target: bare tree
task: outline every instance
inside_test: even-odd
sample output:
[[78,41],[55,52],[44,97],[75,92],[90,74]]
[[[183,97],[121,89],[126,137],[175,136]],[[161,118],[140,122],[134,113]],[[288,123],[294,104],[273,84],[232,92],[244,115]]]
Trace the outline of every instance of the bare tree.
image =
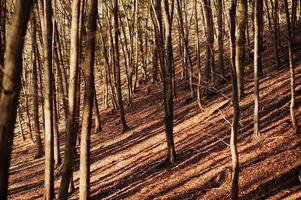
[[114,63],[115,75],[116,85],[117,95],[118,107],[120,116],[120,120],[122,127],[122,131],[124,132],[128,130],[128,127],[126,123],[124,109],[122,97],[121,80],[120,68],[119,57],[119,17],[118,15],[119,11],[118,0],[114,0],[114,12],[113,10],[114,18]]
[[44,0],[43,9],[43,14],[44,18],[43,23],[43,40],[44,62],[44,69],[45,75],[44,80],[45,90],[44,105],[45,127],[45,168],[44,195],[46,200],[50,200],[54,198],[54,176],[53,143],[53,101],[52,81],[53,77],[52,72],[52,7],[51,0]]
[[85,93],[82,124],[81,134],[80,161],[80,195],[79,193],[80,199],[85,200],[89,198],[90,178],[89,179],[90,173],[90,134],[91,130],[92,116],[93,100],[96,101],[94,91],[95,93],[94,78],[94,69],[95,43],[96,22],[97,16],[97,0],[88,0],[87,4],[88,8],[87,25],[86,24],[87,32],[86,41],[85,56],[86,60],[85,61],[85,67],[84,72],[85,78]]
[[59,199],[67,199],[69,185],[72,174],[73,168],[73,164],[75,151],[77,134],[76,127],[76,121],[75,123],[76,115],[76,108],[77,104],[76,102],[78,82],[79,62],[79,34],[80,26],[79,28],[80,14],[80,0],[73,0],[72,7],[71,37],[70,58],[70,68],[68,96],[68,112],[66,136],[66,142],[64,152],[64,160],[62,172],[62,176],[60,186],[59,195]]
[[236,14],[235,10],[236,6],[236,0],[232,0],[231,7],[229,12],[230,16],[230,40],[231,48],[230,46],[231,64],[231,72],[232,92],[232,96],[233,114],[233,118],[231,126],[230,148],[231,152],[232,160],[232,167],[231,190],[231,199],[233,200],[237,200],[239,191],[238,185],[239,181],[239,161],[237,147],[237,139],[239,120],[240,111],[239,104],[239,90],[237,82],[238,79],[236,70],[237,68],[235,65],[236,56],[235,53],[236,38],[235,37],[235,22]]
[[295,134],[299,133],[299,127],[297,123],[295,111],[296,109],[295,98],[295,73],[292,48],[293,43],[292,32],[290,14],[288,4],[288,0],[286,0],[284,1],[285,5],[286,21],[288,36],[288,46],[289,60],[290,78],[291,99],[290,104],[290,110],[291,120],[293,125],[294,131]]
[[245,55],[245,48],[246,38],[245,34],[247,17],[247,1],[245,0],[237,0],[236,17],[235,36],[236,40],[235,38],[236,46],[235,44],[236,49],[235,56],[235,64],[237,76],[238,92],[239,99],[241,99],[244,95],[244,75]]
[[37,41],[36,34],[37,30],[36,25],[37,27],[36,14],[36,10],[34,7],[34,11],[32,15],[32,21],[31,19],[32,29],[32,57],[33,66],[32,71],[33,69],[32,78],[34,94],[33,104],[34,112],[34,122],[36,150],[35,158],[39,158],[42,157],[43,153],[43,149],[40,135],[39,116],[39,104],[38,89],[37,60]]
[[262,17],[263,9],[263,1],[261,0],[255,0],[254,24],[255,28],[254,33],[254,138],[258,140],[261,136],[259,129],[259,74],[261,62],[261,42],[263,23]]
[[32,0],[24,0],[22,1],[16,1],[15,7],[14,16],[11,27],[9,31],[6,49],[6,55],[4,63],[5,67],[3,75],[3,79],[1,83],[2,87],[0,98],[0,158],[1,162],[0,169],[0,199],[7,200],[8,181],[11,151],[13,139],[14,127],[16,119],[17,110],[19,98],[22,67],[22,53],[24,44],[24,40],[27,26],[31,9],[33,3]]

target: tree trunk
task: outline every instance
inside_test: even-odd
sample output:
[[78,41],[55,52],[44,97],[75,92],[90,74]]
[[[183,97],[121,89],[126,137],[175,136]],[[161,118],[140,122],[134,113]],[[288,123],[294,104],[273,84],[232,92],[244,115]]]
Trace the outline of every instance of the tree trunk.
[[128,127],[126,123],[124,111],[122,96],[121,79],[120,69],[119,60],[119,31],[118,12],[119,14],[118,7],[118,0],[114,0],[114,43],[114,64],[116,83],[117,97],[119,113],[120,115],[120,120],[122,127],[122,131],[124,132],[128,130]]
[[34,118],[35,140],[36,146],[36,151],[35,158],[39,158],[43,156],[43,150],[40,133],[39,118],[39,100],[38,93],[39,95],[38,88],[38,84],[37,65],[37,49],[36,30],[37,23],[36,20],[36,11],[34,8],[34,12],[32,16],[32,53],[33,56],[32,61],[33,64],[32,75],[33,88],[34,96],[33,100]]
[[7,199],[8,184],[8,180],[10,161],[11,151],[13,139],[14,127],[15,124],[19,97],[22,67],[22,52],[24,44],[24,40],[28,21],[32,4],[32,0],[25,1],[16,1],[14,15],[7,43],[6,50],[5,65],[4,74],[2,82],[2,87],[0,99],[0,158],[1,162],[0,169],[0,199]]
[[213,23],[211,7],[211,1],[209,0],[202,0],[205,18],[206,26],[206,56],[205,73],[204,80],[206,85],[205,90],[205,94],[208,95],[209,88],[210,85],[214,86],[214,72],[215,74],[214,65],[214,57],[213,50],[214,52],[213,46],[214,42]]
[[285,4],[286,20],[288,36],[288,46],[289,60],[290,78],[291,99],[290,104],[290,113],[291,119],[293,126],[294,131],[293,132],[294,134],[298,134],[299,132],[299,127],[296,118],[295,109],[296,111],[295,98],[295,72],[293,60],[292,43],[293,45],[292,36],[292,32],[291,25],[290,14],[288,6],[288,2],[289,1],[285,0]]
[[50,200],[54,198],[54,177],[53,142],[53,104],[52,77],[53,79],[52,70],[52,9],[51,0],[44,0],[44,22],[43,37],[44,59],[44,69],[45,75],[44,79],[45,91],[44,111],[45,119],[45,174],[44,191],[45,199]]
[[238,96],[240,100],[244,95],[244,75],[245,55],[245,45],[246,41],[245,32],[246,28],[247,12],[247,1],[245,0],[237,0],[237,7],[236,11],[237,15],[236,18],[235,35],[236,39],[235,40],[236,44],[235,46],[236,50],[235,55],[235,64],[237,76],[238,92]]
[[95,92],[93,68],[94,68],[95,44],[96,21],[97,17],[97,0],[88,0],[88,15],[86,28],[87,28],[86,46],[85,57],[86,58],[85,63],[85,93],[83,113],[83,117],[81,133],[80,161],[80,184],[79,195],[81,200],[85,200],[89,198],[90,188],[90,153],[90,137],[92,117],[93,100],[97,104],[94,92]]
[[[164,34],[164,38],[165,60],[164,66],[162,66],[164,73],[164,79],[165,111],[165,126],[166,130],[167,142],[168,152],[167,161],[171,163],[174,163],[176,158],[176,154],[174,145],[173,130],[173,96],[172,77],[173,59],[172,36],[171,31],[172,33],[172,15],[170,14],[169,5],[167,0],[163,0],[162,3],[162,9],[163,29],[165,30]],[[172,5],[173,7],[173,2]]]
[[97,133],[102,131],[101,122],[99,109],[97,99],[95,87],[94,85],[94,93],[93,108],[94,115],[95,121],[94,119],[95,125],[95,132]]
[[263,28],[262,23],[263,25],[262,19],[263,5],[263,1],[261,0],[255,0],[254,24],[255,28],[254,33],[254,138],[256,139],[260,139],[261,135],[259,129],[259,76],[260,66],[262,62],[261,61],[261,46],[260,44],[262,35],[262,31],[261,29]]
[[239,183],[239,163],[237,147],[237,138],[239,119],[240,110],[239,105],[239,98],[238,93],[239,95],[237,80],[237,74],[235,64],[236,57],[235,52],[235,25],[236,11],[235,13],[236,2],[237,1],[233,0],[232,3],[230,11],[230,40],[231,48],[230,46],[231,64],[231,73],[232,89],[232,93],[233,115],[233,120],[231,126],[230,148],[231,152],[232,160],[232,168],[231,191],[231,198],[232,200],[236,200],[238,199],[239,189],[238,187]]
[[192,81],[193,75],[193,69],[191,57],[189,52],[188,43],[188,39],[186,36],[184,29],[184,25],[182,11],[179,0],[176,0],[177,14],[178,12],[179,22],[179,27],[180,37],[182,41],[184,54],[183,56],[186,72],[189,68],[189,82],[191,93],[191,97],[194,98],[195,94]]
[[[3,75],[3,71],[1,69],[4,69],[4,55],[5,51],[6,35],[6,0],[0,0],[0,83],[2,82]],[[1,98],[1,93],[2,87],[0,87],[0,96]]]
[[70,75],[69,79],[68,100],[68,114],[66,136],[66,141],[64,153],[64,162],[63,166],[61,182],[59,192],[59,199],[63,200],[67,199],[69,183],[70,183],[70,179],[72,175],[75,150],[77,134],[76,129],[76,124],[75,120],[76,116],[76,105],[77,107],[76,98],[76,93],[78,85],[79,57],[79,33],[78,35],[80,29],[79,25],[80,7],[80,0],[74,0],[72,6],[71,37],[70,62]]
[[219,48],[218,59],[219,71],[222,81],[226,80],[225,79],[224,58],[224,46],[223,42],[224,38],[223,33],[223,12],[222,14],[223,9],[223,5],[222,0],[217,0],[217,17],[218,35],[218,50]]
[[274,5],[274,14],[273,18],[274,24],[274,54],[276,67],[279,68],[281,63],[280,64],[279,53],[279,41],[280,37],[279,32],[279,17],[278,10],[279,4],[278,0],[275,0]]

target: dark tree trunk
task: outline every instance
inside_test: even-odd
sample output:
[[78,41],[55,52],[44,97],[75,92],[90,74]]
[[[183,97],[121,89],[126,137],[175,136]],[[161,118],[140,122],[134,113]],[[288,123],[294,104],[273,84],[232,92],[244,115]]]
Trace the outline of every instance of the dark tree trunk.
[[120,120],[122,127],[122,131],[124,132],[128,130],[128,127],[126,123],[124,110],[122,97],[121,78],[120,70],[119,57],[119,24],[118,15],[119,11],[118,4],[118,0],[114,0],[114,43],[114,63],[115,73],[116,83],[117,95],[118,107],[120,116]]
[[36,8],[32,16],[32,47],[33,51],[32,56],[33,54],[32,63],[33,61],[32,77],[34,96],[33,100],[34,118],[35,140],[36,146],[36,151],[35,158],[39,158],[43,156],[43,150],[40,133],[39,118],[39,99],[38,95],[39,93],[38,88],[38,84],[37,65],[37,53],[36,30],[37,23],[36,20]]
[[14,127],[16,119],[20,89],[21,76],[22,68],[22,53],[24,44],[24,40],[27,26],[32,5],[32,0],[24,0],[22,1],[16,1],[14,16],[9,34],[6,49],[5,66],[4,74],[2,82],[2,87],[0,99],[0,158],[1,162],[0,169],[0,199],[7,199],[8,184],[8,180],[10,161],[11,151],[13,139]]
[[233,120],[231,126],[230,148],[231,152],[232,160],[232,168],[231,191],[231,198],[232,200],[236,200],[238,199],[239,189],[238,187],[239,183],[239,161],[237,147],[237,137],[239,121],[240,110],[239,105],[239,95],[238,97],[239,91],[238,93],[237,74],[235,64],[236,57],[235,50],[235,22],[236,14],[235,10],[236,6],[236,0],[232,0],[232,3],[230,11],[230,40],[231,48],[230,46],[231,64],[231,73],[232,89],[232,93],[233,115]]

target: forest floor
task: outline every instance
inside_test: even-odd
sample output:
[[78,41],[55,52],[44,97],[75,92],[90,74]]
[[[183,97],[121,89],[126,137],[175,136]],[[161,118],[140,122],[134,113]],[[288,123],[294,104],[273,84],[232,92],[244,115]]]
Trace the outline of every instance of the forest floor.
[[[118,114],[107,110],[101,112],[103,132],[92,133],[91,140],[91,199],[230,199],[230,189],[229,184],[222,184],[226,178],[226,169],[232,166],[229,146],[230,130],[230,122],[232,121],[231,86],[230,82],[217,87],[222,95],[217,95],[203,99],[204,111],[200,109],[195,101],[189,103],[185,100],[191,95],[182,81],[177,80],[177,96],[174,102],[174,134],[177,157],[176,163],[170,166],[165,166],[166,142],[164,128],[164,109],[162,101],[162,85],[141,85],[135,93],[132,105],[126,108],[126,118],[131,130],[122,134]],[[286,51],[282,51],[283,63],[280,69],[274,69],[272,49],[267,49],[264,56],[264,77],[260,79],[260,128],[263,139],[258,142],[252,139],[253,129],[253,93],[252,70],[252,64],[246,67],[247,80],[245,85],[246,95],[240,103],[241,109],[240,125],[238,139],[238,147],[240,166],[239,186],[241,199],[301,199],[301,184],[298,180],[298,174],[301,169],[301,135],[292,135],[292,127],[289,114],[290,92],[289,72],[286,59],[287,55]],[[35,146],[28,138],[24,143],[20,134],[16,130],[10,171],[9,190],[9,199],[42,199],[43,193],[44,162],[43,158],[34,160]],[[301,53],[300,49],[294,52],[296,64],[297,106],[297,121],[301,125]],[[77,157],[74,174],[75,192],[70,195],[70,199],[78,199],[79,173],[79,162]],[[63,152],[64,134],[61,134],[61,155]],[[59,186],[59,175],[55,180],[56,194]],[[151,92],[147,95],[147,88],[151,88]]]

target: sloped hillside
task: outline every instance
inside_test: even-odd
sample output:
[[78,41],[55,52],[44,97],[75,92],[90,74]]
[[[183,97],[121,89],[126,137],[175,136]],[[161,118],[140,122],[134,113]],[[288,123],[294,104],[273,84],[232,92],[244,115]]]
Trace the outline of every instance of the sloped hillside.
[[[177,96],[175,103],[174,135],[176,144],[177,162],[171,166],[167,166],[163,163],[166,147],[163,119],[164,115],[161,97],[162,85],[152,86],[151,93],[147,94],[148,85],[139,87],[135,94],[133,104],[126,108],[126,114],[131,130],[123,134],[119,128],[119,119],[117,113],[106,110],[102,112],[103,132],[92,135],[92,143],[91,188],[93,199],[229,199],[229,186],[226,182],[227,178],[226,170],[230,165],[230,152],[229,148],[230,124],[232,113],[231,100],[231,87],[229,82],[219,87],[221,95],[217,95],[204,99],[205,110],[201,111],[196,102],[190,103],[186,100],[189,94],[184,83],[177,81]],[[301,168],[301,135],[291,135],[292,130],[289,115],[289,71],[284,62],[281,70],[277,70],[268,63],[272,63],[271,49],[266,49],[264,57],[265,76],[260,80],[261,124],[261,132],[265,138],[258,142],[252,140],[253,117],[253,100],[252,96],[253,84],[251,80],[246,83],[247,96],[241,102],[241,116],[238,146],[241,171],[240,182],[240,199],[301,199],[301,185],[298,179],[298,173]],[[10,171],[9,194],[9,199],[42,199],[43,179],[43,159],[34,160],[34,145],[27,139],[24,143],[18,131],[14,140],[12,163]],[[300,48],[295,50],[297,86],[297,121],[301,123],[301,110],[300,106],[301,98],[301,66],[300,62],[301,54]],[[71,195],[71,199],[78,199],[79,171],[77,158],[74,176],[76,192]],[[251,66],[247,66],[249,77],[252,78]],[[59,184],[58,175],[55,184],[57,191]],[[61,134],[61,142],[64,143],[64,134]],[[286,57],[286,52],[282,50],[282,56]]]

